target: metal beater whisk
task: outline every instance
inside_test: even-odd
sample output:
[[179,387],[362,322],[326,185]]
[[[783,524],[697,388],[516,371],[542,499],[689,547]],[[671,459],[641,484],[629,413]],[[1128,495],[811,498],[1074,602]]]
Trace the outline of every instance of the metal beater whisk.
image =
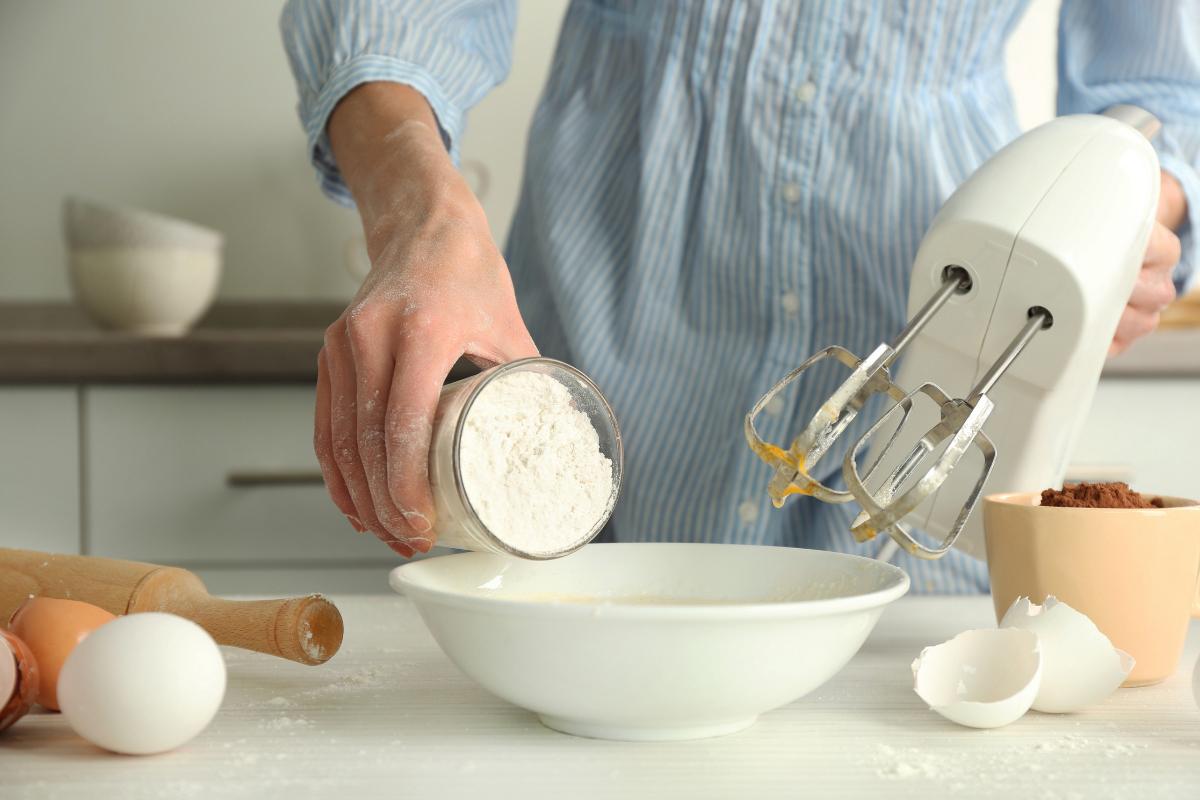
[[[881,532],[887,533],[909,552],[922,558],[937,559],[952,546],[978,499],[995,459],[995,448],[981,429],[994,407],[987,394],[1037,332],[1053,323],[1048,310],[1031,308],[1029,321],[966,399],[950,398],[937,384],[927,383],[908,393],[893,381],[888,369],[952,296],[971,292],[972,278],[961,266],[945,267],[942,285],[892,342],[881,344],[864,360],[840,346],[830,346],[812,356],[768,391],[746,415],[745,434],[751,449],[776,470],[767,489],[777,507],[791,494],[809,494],[826,502],[839,503],[856,500],[863,509],[850,528],[859,541],[867,541]],[[761,440],[753,421],[773,398],[814,366],[831,358],[851,369],[851,373],[826,400],[787,450]],[[901,520],[936,492],[972,445],[982,451],[984,461],[982,470],[952,529],[939,546],[930,548],[917,541]],[[833,489],[812,476],[814,468],[846,430],[872,396],[881,393],[896,401],[848,450],[842,465],[847,491]],[[918,398],[923,395],[937,403],[941,420],[925,434],[877,488],[867,486],[899,436]],[[858,459],[893,424],[894,428],[868,467],[860,472]],[[920,473],[917,469],[932,458],[933,464]]]
[[[909,553],[927,559],[939,558],[951,548],[978,501],[996,458],[995,446],[981,429],[995,407],[987,394],[1038,332],[1053,325],[1052,315],[1043,307],[1030,308],[1028,321],[965,399],[950,398],[935,383],[924,383],[881,416],[854,444],[846,454],[843,469],[850,492],[863,509],[851,526],[851,531],[859,542],[872,539],[880,532],[886,532]],[[901,521],[937,492],[972,445],[982,453],[983,461],[979,476],[969,493],[952,527],[939,545],[930,548],[917,540]],[[867,483],[893,443],[912,410],[913,401],[924,395],[938,405],[940,420],[920,438],[878,488],[869,490]],[[859,472],[857,461],[898,410],[902,419],[865,474]],[[921,473],[918,468],[932,457],[933,464]]]
[[[745,418],[745,434],[752,449],[776,471],[767,490],[778,507],[789,494],[810,494],[826,502],[843,503],[854,499],[850,492],[832,489],[811,476],[812,471],[873,395],[886,393],[899,403],[905,400],[906,392],[891,380],[889,368],[904,349],[953,294],[969,292],[972,282],[965,269],[957,266],[945,268],[943,285],[892,342],[878,345],[866,359],[861,359],[841,346],[830,346],[812,356],[772,387],[754,406]],[[786,451],[763,441],[757,432],[754,421],[770,401],[809,370],[826,359],[834,359],[852,370],[848,378],[836,389]]]

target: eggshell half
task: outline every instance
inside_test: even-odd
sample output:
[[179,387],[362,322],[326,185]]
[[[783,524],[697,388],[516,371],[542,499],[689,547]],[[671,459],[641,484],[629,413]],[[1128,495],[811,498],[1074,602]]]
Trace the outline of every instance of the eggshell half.
[[915,692],[936,712],[961,725],[977,728],[993,728],[1009,724],[1022,716],[1031,706],[1040,686],[1042,671],[1042,660],[1037,636],[1029,631],[1010,628],[968,630],[942,644],[924,649],[912,665]]
[[1132,656],[1114,647],[1110,641],[1087,616],[1049,595],[1043,605],[1033,603],[1026,597],[1017,598],[1001,620],[1001,627],[1026,630],[1035,633],[1040,640],[1044,665],[1041,685],[1032,707],[1041,712],[1060,713],[1077,711],[1100,702],[1113,693],[1126,679],[1135,664]]
[[1199,708],[1200,706],[1200,659],[1198,659],[1194,668],[1192,678],[1193,698]]
[[59,710],[57,687],[60,671],[67,658],[77,645],[95,629],[115,619],[113,614],[97,606],[80,601],[32,596],[20,606],[13,615],[9,626],[10,630],[25,642],[36,658],[40,674],[37,702],[48,709]]
[[38,669],[35,657],[23,641],[10,632],[0,629],[0,731],[7,729],[28,712],[35,702],[38,688]]

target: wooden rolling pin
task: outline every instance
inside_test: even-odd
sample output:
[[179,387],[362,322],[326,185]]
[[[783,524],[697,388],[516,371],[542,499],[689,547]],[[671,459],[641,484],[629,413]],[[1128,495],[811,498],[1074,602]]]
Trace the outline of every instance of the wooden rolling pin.
[[34,551],[0,548],[0,625],[6,624],[17,608],[31,595],[79,600],[91,603],[116,614],[156,611],[172,613],[191,620],[203,627],[218,643],[269,654],[309,665],[321,664],[331,658],[342,644],[343,624],[339,609],[320,595],[286,599],[251,601],[232,601],[212,597],[196,574],[180,568],[94,557],[46,554]]

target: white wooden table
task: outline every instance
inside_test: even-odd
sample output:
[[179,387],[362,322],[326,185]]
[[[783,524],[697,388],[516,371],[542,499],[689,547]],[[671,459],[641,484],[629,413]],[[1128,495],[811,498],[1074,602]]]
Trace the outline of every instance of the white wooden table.
[[679,743],[621,743],[574,738],[542,728],[532,715],[494,698],[462,676],[439,651],[411,606],[400,597],[340,598],[348,632],[344,651],[322,668],[305,667],[229,649],[229,690],[222,710],[206,732],[180,751],[150,758],[110,756],[74,736],[59,715],[31,716],[0,737],[0,798],[255,798],[288,797],[565,798],[943,797],[1102,798],[1113,797],[1200,798],[1200,712],[1192,698],[1191,675],[1200,645],[1200,625],[1193,624],[1188,648],[1176,677],[1156,687],[1122,690],[1097,709],[1071,716],[1030,714],[1005,730],[977,731],[957,727],[929,711],[912,692],[909,664],[920,649],[970,627],[994,625],[988,598],[908,598],[889,609],[862,650],[839,675],[805,699],[766,715],[744,732],[721,738]]

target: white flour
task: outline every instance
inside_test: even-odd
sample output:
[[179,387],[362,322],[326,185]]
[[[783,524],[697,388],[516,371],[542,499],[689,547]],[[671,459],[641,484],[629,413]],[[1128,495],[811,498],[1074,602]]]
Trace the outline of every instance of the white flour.
[[496,536],[514,548],[534,556],[557,553],[582,541],[605,513],[613,488],[612,461],[600,452],[598,435],[586,414],[574,407],[568,388],[545,374],[518,371],[501,377],[486,386],[476,399],[466,420],[461,439],[460,464],[464,489],[480,519]]

